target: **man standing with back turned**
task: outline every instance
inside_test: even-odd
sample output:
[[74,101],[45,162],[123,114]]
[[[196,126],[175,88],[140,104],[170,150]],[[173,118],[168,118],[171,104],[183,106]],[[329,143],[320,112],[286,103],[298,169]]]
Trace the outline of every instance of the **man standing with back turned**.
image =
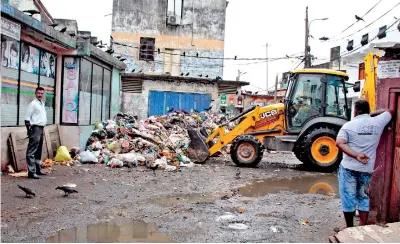
[[35,179],[40,179],[39,175],[44,175],[46,174],[41,172],[41,160],[43,140],[43,129],[47,122],[46,112],[43,99],[44,99],[44,88],[40,87],[36,87],[35,94],[36,98],[29,104],[25,116],[25,124],[28,131],[29,143],[27,148],[26,159],[28,167],[28,178]]
[[356,209],[356,205],[359,212],[361,226],[366,225],[370,208],[369,189],[370,180],[373,172],[376,156],[376,152],[380,138],[385,127],[391,121],[392,115],[389,110],[380,110],[370,114],[369,102],[362,100],[355,102],[355,118],[343,125],[337,136],[336,145],[344,152],[343,159],[340,166],[338,178],[339,182],[339,190],[342,206],[347,227],[354,227],[353,221]]

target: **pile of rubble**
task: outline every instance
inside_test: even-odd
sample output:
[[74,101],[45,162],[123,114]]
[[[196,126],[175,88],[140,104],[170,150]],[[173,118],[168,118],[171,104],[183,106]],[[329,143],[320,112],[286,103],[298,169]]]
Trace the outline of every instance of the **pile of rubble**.
[[95,128],[87,141],[85,151],[80,152],[78,148],[72,148],[65,156],[67,149],[60,146],[55,161],[62,161],[68,165],[92,163],[95,164],[104,164],[112,168],[117,167],[127,167],[146,166],[149,168],[157,168],[172,171],[180,167],[193,167],[194,163],[187,157],[187,152],[190,142],[187,130],[189,128],[205,128],[209,134],[217,125],[226,121],[226,117],[216,114],[206,112],[189,114],[182,112],[175,112],[163,116],[151,117],[144,121],[137,121],[134,117],[123,114],[118,114],[114,120],[100,121],[95,123]]

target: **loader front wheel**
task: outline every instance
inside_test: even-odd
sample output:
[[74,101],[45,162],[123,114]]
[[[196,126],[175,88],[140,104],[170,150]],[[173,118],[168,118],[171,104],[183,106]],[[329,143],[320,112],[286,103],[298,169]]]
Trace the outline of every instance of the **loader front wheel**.
[[234,140],[232,144],[231,151],[231,157],[233,161],[237,166],[242,167],[255,167],[261,160],[263,156],[263,150],[262,145],[257,138],[252,136],[246,135],[245,136],[241,136]]
[[337,131],[331,128],[316,128],[307,134],[304,139],[304,143],[305,147],[304,154],[302,157],[304,163],[311,169],[324,172],[332,172],[337,170],[342,159],[342,152],[338,148],[335,141],[336,139]]

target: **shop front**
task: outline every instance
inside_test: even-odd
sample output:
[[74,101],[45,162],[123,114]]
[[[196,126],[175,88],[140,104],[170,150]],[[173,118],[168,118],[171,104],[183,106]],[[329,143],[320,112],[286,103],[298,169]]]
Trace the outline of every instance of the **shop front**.
[[[63,138],[63,142],[68,146],[83,146],[80,142],[86,140],[94,122],[101,120],[109,119],[119,111],[120,83],[120,71],[125,69],[125,64],[98,48],[90,44],[90,40],[70,36],[55,30],[51,27],[23,13],[5,2],[1,2],[1,82],[0,128],[1,132],[1,164],[3,171],[11,161],[11,155],[8,141],[11,133],[26,133],[24,118],[29,103],[35,99],[35,90],[39,85],[45,89],[45,105],[48,125],[60,125],[60,133]],[[85,134],[79,131],[84,130]]]

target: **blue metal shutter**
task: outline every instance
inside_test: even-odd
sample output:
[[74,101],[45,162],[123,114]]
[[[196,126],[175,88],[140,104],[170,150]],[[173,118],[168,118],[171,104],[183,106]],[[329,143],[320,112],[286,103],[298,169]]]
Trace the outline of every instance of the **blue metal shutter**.
[[181,100],[182,110],[187,111],[185,112],[191,113],[192,111],[190,110],[195,109],[195,94],[191,93],[182,93],[181,96]]
[[165,105],[164,113],[162,114],[166,114],[168,113],[168,109],[172,109],[173,107],[173,111],[175,111],[179,110],[180,106],[180,97],[179,93],[173,92],[165,92],[166,96]]
[[149,116],[156,116],[163,115],[164,113],[165,108],[164,104],[165,106],[164,100],[165,102],[164,96],[165,96],[164,92],[152,91],[150,91],[149,100]]

